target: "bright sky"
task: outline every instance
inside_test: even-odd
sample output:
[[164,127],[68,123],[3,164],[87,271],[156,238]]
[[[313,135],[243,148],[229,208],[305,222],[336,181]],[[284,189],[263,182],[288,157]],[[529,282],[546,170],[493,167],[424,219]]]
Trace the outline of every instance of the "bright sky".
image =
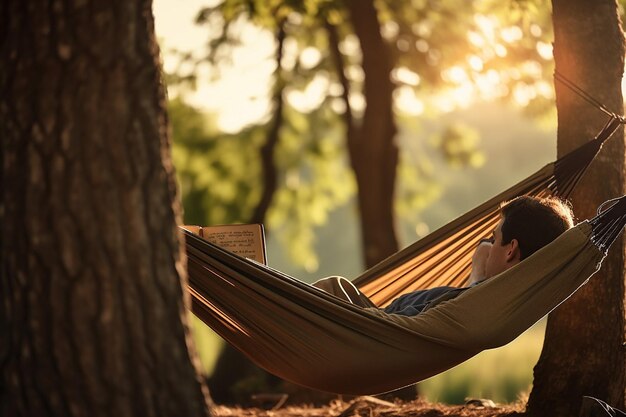
[[[468,33],[468,41],[481,52],[467,57],[467,62],[447,69],[441,76],[453,83],[456,87],[429,97],[416,97],[413,87],[420,83],[420,76],[404,68],[396,68],[391,77],[405,85],[397,88],[394,94],[396,108],[405,114],[418,115],[431,107],[443,113],[468,106],[478,99],[493,99],[506,93],[506,78],[515,80],[521,78],[521,74],[536,76],[542,69],[536,62],[519,68],[513,68],[504,75],[493,70],[482,71],[484,62],[494,55],[504,57],[508,54],[507,48],[523,36],[521,30],[515,26],[501,27],[496,16],[477,15],[475,19],[479,29]],[[274,55],[275,44],[272,35],[249,24],[240,24],[238,28],[243,45],[235,48],[231,57],[233,63],[223,69],[218,81],[211,82],[206,71],[199,74],[197,91],[186,96],[190,103],[200,108],[217,114],[220,130],[235,133],[244,126],[268,116],[270,112],[271,75],[275,68]],[[196,14],[201,8],[216,4],[220,0],[154,0],[153,7],[156,30],[163,52],[165,69],[174,69],[175,61],[167,52],[171,47],[183,51],[193,51],[197,54],[206,53],[205,44],[208,37],[208,27],[198,27],[194,22]],[[319,74],[303,91],[289,90],[286,95],[290,105],[304,113],[316,107],[325,95],[341,87],[330,83],[328,77]],[[518,82],[512,91],[515,101],[522,106],[538,95],[553,98],[553,85],[543,81],[531,86]],[[286,42],[282,66],[288,71],[298,58],[303,66],[314,66],[320,58],[320,52],[312,48],[306,48],[298,57]],[[349,104],[358,112],[366,104],[360,93],[352,91]],[[540,42],[537,47],[540,56],[546,60],[552,60],[552,45]],[[355,42],[346,42],[339,46],[345,49],[359,47]],[[537,25],[532,25],[531,30],[540,33],[542,29]],[[357,80],[360,74],[348,74],[352,78]],[[341,111],[340,106],[334,106],[336,111]],[[623,82],[623,90],[626,86],[626,77]],[[338,100],[335,104],[344,104]],[[420,47],[428,48],[427,44]]]
[[[275,64],[271,58],[274,52],[273,43],[271,35],[258,30],[250,25],[241,26],[241,36],[245,46],[236,48],[232,57],[233,64],[220,77],[219,82],[209,82],[207,74],[200,74],[197,91],[188,96],[190,103],[198,107],[217,113],[219,128],[229,132],[236,132],[244,125],[254,122],[267,115],[269,110],[267,97],[271,86],[270,79]],[[167,50],[173,48],[185,51],[203,52],[208,35],[207,28],[198,26],[194,22],[197,12],[203,7],[210,6],[215,0],[154,0],[153,11],[155,18],[155,29],[163,51],[165,68],[171,70],[176,63],[167,54]]]
[[[272,84],[271,75],[275,68],[273,56],[275,46],[272,35],[247,24],[240,24],[238,28],[244,45],[233,50],[232,64],[223,70],[218,81],[210,82],[208,74],[200,72],[197,91],[187,96],[192,105],[217,113],[219,126],[223,131],[236,132],[243,126],[268,116],[270,110],[269,97]],[[405,85],[394,92],[396,108],[405,114],[418,115],[430,107],[445,112],[468,106],[477,99],[492,99],[503,95],[506,83],[501,74],[493,70],[482,72],[484,60],[495,55],[503,57],[507,55],[507,47],[521,38],[523,32],[517,27],[500,27],[496,16],[477,15],[476,21],[480,30],[468,33],[468,41],[482,52],[468,57],[466,63],[448,69],[441,75],[458,87],[425,98],[416,96],[413,87],[420,83],[420,76],[404,68],[396,68],[391,77]],[[173,69],[176,63],[167,53],[168,49],[174,48],[184,51],[194,51],[199,54],[205,52],[204,45],[208,37],[208,28],[195,25],[194,19],[200,8],[215,4],[218,0],[155,0],[153,8],[157,34],[161,42],[166,69]],[[287,101],[296,109],[306,112],[316,107],[325,95],[340,86],[331,84],[327,76],[319,74],[303,91],[287,90]],[[514,99],[522,106],[538,94],[552,97],[553,87],[547,83],[530,87],[520,82],[513,92]],[[320,58],[320,52],[312,48],[307,48],[298,56],[291,52],[290,44],[286,43],[283,66],[287,71],[298,58],[302,66],[315,65]],[[358,112],[366,104],[360,93],[352,91],[349,104]],[[544,60],[552,60],[552,46],[548,44],[538,44],[538,51]],[[511,69],[519,73],[509,75],[515,79],[520,78],[520,70],[533,75],[542,68],[536,63],[537,68]],[[359,45],[354,42],[343,42],[342,48],[353,48]],[[535,30],[542,31],[537,25],[533,25]],[[358,74],[349,74],[355,80]],[[427,51],[429,45],[422,45]]]

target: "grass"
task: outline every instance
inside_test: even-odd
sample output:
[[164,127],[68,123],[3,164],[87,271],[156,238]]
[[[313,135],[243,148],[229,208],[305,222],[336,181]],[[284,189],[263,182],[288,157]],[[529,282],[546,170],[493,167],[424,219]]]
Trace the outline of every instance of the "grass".
[[193,337],[198,353],[202,367],[202,371],[207,375],[211,374],[217,360],[222,344],[225,342],[199,319],[195,316],[190,314],[191,320],[191,328]]
[[521,335],[513,342],[503,347],[486,351],[448,371],[422,382],[418,386],[419,393],[430,401],[451,404],[462,404],[466,398],[487,398],[499,403],[512,403],[528,392],[532,384],[533,368],[539,357],[542,347],[545,330],[545,321],[542,321]]

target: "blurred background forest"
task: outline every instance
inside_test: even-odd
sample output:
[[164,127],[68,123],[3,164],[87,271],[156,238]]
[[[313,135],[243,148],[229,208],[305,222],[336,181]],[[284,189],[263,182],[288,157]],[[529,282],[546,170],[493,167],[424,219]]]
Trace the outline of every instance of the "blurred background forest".
[[[364,15],[367,9],[351,10],[357,2],[321,0],[289,1],[185,1],[156,0],[154,4],[156,30],[160,40],[169,94],[169,115],[173,132],[173,153],[184,210],[184,223],[205,225],[260,221],[266,225],[269,265],[307,282],[331,275],[356,276],[374,261],[363,242],[363,229],[376,225],[371,216],[363,223],[361,194],[376,190],[378,178],[389,174],[393,192],[390,207],[398,249],[420,238],[555,159],[556,145],[550,5],[548,1],[458,1],[403,0],[377,1],[375,19]],[[459,404],[466,397],[487,397],[497,401],[512,401],[529,388],[543,338],[542,322],[504,348],[485,352],[468,362],[418,385],[418,391],[432,400]],[[193,328],[205,371],[210,375],[221,348],[221,340],[196,319]],[[381,142],[394,145],[378,154],[388,170],[378,175],[371,163]],[[382,119],[387,125],[379,143],[368,143],[366,137]],[[387,159],[387,152],[398,152]]]

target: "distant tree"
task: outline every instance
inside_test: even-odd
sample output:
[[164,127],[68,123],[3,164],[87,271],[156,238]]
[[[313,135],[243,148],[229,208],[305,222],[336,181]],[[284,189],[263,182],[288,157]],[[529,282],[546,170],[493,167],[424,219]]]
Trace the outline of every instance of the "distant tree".
[[[614,244],[599,273],[592,277],[589,283],[549,316],[543,350],[535,369],[534,385],[528,401],[528,414],[534,416],[578,416],[583,394],[598,397],[621,409],[625,407],[626,361],[624,348],[625,336],[624,287],[625,261],[624,242],[623,238]],[[553,0],[554,48],[556,70],[575,82],[617,114],[623,114],[623,98],[621,92],[621,83],[624,66],[624,38],[616,0]],[[593,216],[599,204],[626,192],[625,153],[622,129],[606,145],[575,192],[572,198],[576,214],[583,219]],[[559,83],[555,81],[558,116],[558,154],[562,155],[581,145],[595,134],[606,121],[606,116]]]
[[[257,128],[251,128],[235,136],[221,134],[216,129],[214,120],[211,116],[201,112],[178,99],[172,99],[168,105],[168,114],[172,127],[172,135],[174,139],[172,153],[178,181],[181,187],[182,201],[184,209],[184,222],[188,224],[225,224],[245,221],[250,217],[260,193],[254,188],[260,171],[258,151],[265,133]],[[222,181],[226,177],[229,181]]]
[[177,222],[179,211],[171,161],[167,117],[150,1],[58,2],[7,0],[0,7],[0,126],[2,166],[0,181],[1,196],[0,357],[0,416],[207,416],[209,396],[197,374],[187,323],[189,301],[184,293],[185,267]]
[[[361,49],[361,64],[364,74],[362,92],[366,103],[360,123],[356,122],[347,97],[344,114],[346,129],[347,146],[358,189],[358,203],[361,225],[362,250],[366,267],[370,267],[398,251],[394,211],[394,200],[398,159],[398,148],[394,139],[397,129],[393,113],[393,101],[392,96],[394,89],[391,78],[391,73],[395,65],[391,49],[383,37],[380,30],[381,23],[373,0],[347,0],[346,5],[349,18]],[[335,51],[336,74],[344,81],[341,86],[348,96],[351,91],[343,73],[345,69],[341,55]],[[328,25],[332,43],[335,39],[334,29],[329,21]],[[338,44],[334,42],[332,48],[338,48]]]
[[[551,107],[552,90],[547,81],[551,72],[549,14],[534,2],[496,2],[488,0],[435,2],[427,0],[356,1],[270,1],[226,0],[199,12],[198,22],[208,27],[209,37],[207,54],[196,59],[190,54],[181,55],[182,65],[172,78],[173,86],[182,80],[196,80],[198,66],[208,61],[216,79],[229,68],[232,49],[240,45],[241,26],[251,24],[270,32],[275,40],[273,83],[270,90],[271,113],[265,119],[234,134],[206,133],[206,149],[188,147],[182,135],[175,143],[176,164],[181,172],[183,195],[193,196],[202,208],[186,206],[186,217],[206,215],[199,223],[265,222],[297,263],[313,271],[317,265],[312,228],[325,222],[328,213],[354,196],[360,213],[363,261],[369,267],[398,250],[396,222],[397,213],[414,213],[434,196],[435,171],[427,169],[426,155],[416,155],[420,146],[407,145],[396,131],[420,125],[418,120],[442,113],[434,98],[451,91],[462,92],[466,100],[483,97],[520,101],[530,113],[541,114]],[[470,130],[454,125],[439,133],[436,149],[446,161],[459,166],[473,166],[481,161]],[[226,378],[239,379],[232,370],[243,361],[226,347],[213,376],[216,388]],[[292,97],[316,85],[322,97],[314,109],[300,110]],[[419,110],[407,115],[401,105],[406,96]],[[219,400],[230,400],[226,392],[235,383],[220,387]],[[220,178],[219,184],[206,181],[209,177]],[[174,123],[174,136],[178,138],[176,126],[185,122]]]
[[[272,232],[289,235],[286,247],[293,246],[303,253],[298,258],[315,268],[310,228],[324,222],[328,212],[344,202],[355,192],[361,219],[362,250],[365,266],[371,266],[398,249],[395,225],[399,204],[404,207],[403,213],[414,212],[434,195],[425,184],[435,181],[435,175],[414,162],[418,160],[396,135],[399,123],[417,125],[416,116],[403,115],[402,102],[410,101],[421,119],[442,111],[434,98],[450,91],[465,95],[464,100],[477,97],[516,99],[534,113],[544,112],[553,96],[547,80],[551,70],[547,25],[548,13],[533,2],[495,2],[488,0],[434,2],[428,1],[294,1],[274,0],[266,2],[227,0],[199,12],[198,21],[210,29],[208,54],[199,58],[184,53],[183,63],[193,62],[191,72],[178,71],[172,81],[197,78],[197,67],[208,60],[216,78],[227,68],[233,48],[238,45],[242,25],[253,24],[274,34],[276,45],[272,116],[240,132],[243,136],[252,129],[263,131],[264,138],[263,152],[263,170],[259,170],[254,192],[259,206],[255,214],[244,220],[265,221]],[[476,146],[458,135],[464,128],[441,134],[437,145],[445,159],[462,166],[478,162]],[[299,110],[292,98],[312,85],[323,91],[322,98],[313,110]],[[337,165],[355,179],[338,193]],[[312,214],[302,213],[296,206],[304,203]],[[339,163],[320,162],[334,157]],[[310,167],[314,160],[317,167],[312,175]],[[334,186],[326,186],[328,177]]]

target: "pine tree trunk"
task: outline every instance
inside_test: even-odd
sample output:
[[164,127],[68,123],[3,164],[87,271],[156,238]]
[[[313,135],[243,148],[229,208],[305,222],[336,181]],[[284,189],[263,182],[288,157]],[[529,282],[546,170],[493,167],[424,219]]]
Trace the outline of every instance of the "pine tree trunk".
[[365,75],[363,94],[367,103],[360,128],[348,136],[348,148],[357,183],[364,257],[366,266],[370,267],[398,251],[393,212],[396,171],[398,159],[398,151],[394,138],[396,131],[393,115],[392,97],[393,87],[390,78],[390,73],[393,67],[391,52],[381,35],[377,13],[372,0],[349,0],[348,5],[354,30],[359,40],[362,53],[362,65]]
[[0,286],[0,416],[207,416],[208,392],[203,388],[187,345],[190,339],[186,321],[188,301],[183,291],[184,256],[176,223],[179,214],[169,149],[168,127],[150,1],[131,0],[59,2],[7,0],[0,7],[0,131],[2,139],[1,275]]
[[[625,340],[624,290],[625,249],[623,240],[618,240],[613,246],[599,273],[592,277],[589,283],[549,316],[543,351],[535,369],[535,379],[528,405],[528,414],[535,416],[578,416],[583,395],[595,396],[619,408],[624,408],[625,380],[625,354],[623,344]],[[616,0],[553,0],[553,20],[555,32],[554,52],[557,71],[566,76],[618,114],[623,114],[621,82],[624,65],[624,46]],[[604,201],[624,194],[626,190],[624,174],[625,161],[624,132],[620,130],[609,141],[596,159],[572,198],[575,212],[580,220],[593,216],[598,205]],[[607,117],[556,81],[558,120],[558,155],[563,155],[591,138],[606,123]]]

